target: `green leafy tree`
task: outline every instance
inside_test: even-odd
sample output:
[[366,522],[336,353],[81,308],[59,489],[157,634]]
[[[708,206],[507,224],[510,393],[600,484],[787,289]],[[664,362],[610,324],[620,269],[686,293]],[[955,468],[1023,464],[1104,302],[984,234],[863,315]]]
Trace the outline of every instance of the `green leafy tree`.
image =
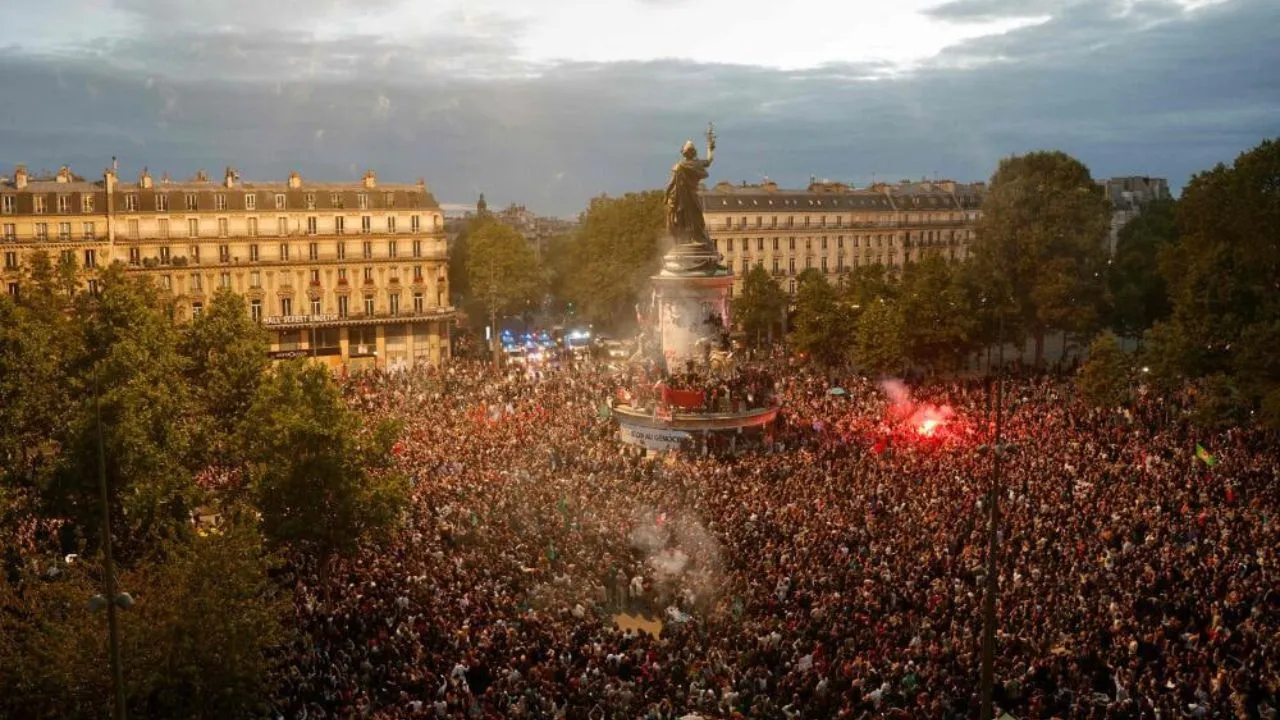
[[820,271],[808,268],[798,276],[793,323],[792,341],[797,350],[819,363],[830,366],[840,365],[847,361],[850,352],[854,323],[850,310],[840,299],[835,289]]
[[265,378],[249,414],[248,424],[256,429],[248,448],[249,476],[256,497],[264,534],[270,539],[322,557],[354,550],[362,540],[378,536],[397,525],[408,498],[408,481],[388,468],[397,431],[391,426],[364,427],[359,417],[344,404],[331,374],[323,368],[296,361],[277,365]]
[[244,298],[225,288],[214,294],[205,311],[191,322],[183,331],[181,351],[188,360],[186,378],[201,420],[200,447],[204,452],[197,455],[201,464],[236,465],[243,422],[256,397],[269,363],[269,341],[265,330],[249,316]]
[[1101,408],[1114,408],[1122,406],[1129,401],[1130,373],[1129,362],[1115,335],[1108,332],[1100,335],[1091,343],[1087,360],[1080,368],[1077,386],[1082,397],[1093,406]]
[[914,363],[936,370],[954,370],[961,366],[968,353],[976,346],[978,329],[975,308],[971,305],[972,297],[958,269],[940,256],[934,255],[909,266],[904,276],[901,298],[897,306],[905,331],[906,355]]
[[495,220],[482,218],[473,222],[468,240],[466,263],[467,284],[472,290],[471,302],[467,305],[474,312],[478,310],[480,315],[477,319],[483,322],[495,316],[500,317],[513,313],[522,313],[541,301],[543,277],[533,248],[516,230]]
[[895,302],[877,299],[861,309],[853,351],[854,360],[861,371],[873,375],[897,375],[901,373],[906,362],[907,334],[903,314]]
[[1270,399],[1280,386],[1280,364],[1275,360],[1276,320],[1280,315],[1280,246],[1273,240],[1280,222],[1280,142],[1268,140],[1238,157],[1231,167],[1220,165],[1191,179],[1174,209],[1179,240],[1162,253],[1161,273],[1168,287],[1172,306],[1167,336],[1191,340],[1178,344],[1178,368],[1189,378],[1206,378],[1214,392],[1201,393],[1218,399],[1207,407],[1221,408],[1228,401],[1240,401],[1242,408],[1273,407]]
[[781,323],[787,303],[786,295],[778,283],[763,266],[757,264],[750,269],[743,279],[742,292],[733,299],[733,317],[742,328],[749,342],[759,346],[764,338],[772,339],[774,329]]
[[0,458],[10,481],[29,485],[41,481],[36,476],[47,471],[59,452],[58,440],[66,436],[70,411],[74,403],[69,386],[68,369],[78,354],[71,322],[58,313],[42,316],[31,308],[0,297]]
[[[272,688],[273,648],[285,640],[280,622],[289,597],[270,585],[267,573],[270,563],[253,528],[233,527],[221,534],[162,544],[155,556],[119,572],[121,588],[135,598],[133,606],[118,612],[128,711],[132,717],[208,718],[253,717],[261,715]],[[51,582],[27,575],[22,589],[0,582],[0,691],[0,716],[18,718],[106,718],[111,689],[105,616],[89,610],[87,600],[100,592],[101,567],[86,559],[63,568],[62,576]]]
[[557,292],[562,294],[565,302],[574,304],[578,317],[583,321],[620,330],[634,322],[634,309],[649,288],[649,278],[658,271],[663,250],[660,241],[665,229],[664,193],[658,189],[611,198],[606,196],[593,199],[580,221],[579,228],[562,256],[570,260],[571,266],[564,269]]
[[1177,239],[1173,201],[1157,201],[1143,207],[1140,215],[1129,222],[1119,231],[1115,256],[1108,269],[1107,278],[1110,309],[1108,321],[1121,337],[1139,337],[1157,321],[1167,317],[1171,309],[1165,282],[1160,272],[1160,258],[1165,249],[1177,245]]
[[867,308],[872,302],[882,300],[889,301],[897,298],[900,292],[893,270],[880,263],[856,266],[841,277],[841,291],[844,298],[856,308]]
[[93,313],[83,325],[87,357],[72,382],[75,401],[64,446],[65,450],[55,480],[45,491],[52,512],[69,518],[91,539],[99,536],[99,403],[102,445],[122,558],[139,551],[155,538],[180,534],[189,526],[191,509],[199,502],[199,493],[184,462],[188,456],[192,416],[189,390],[185,381],[186,361],[178,352],[178,333],[166,314],[163,298],[148,280],[126,276],[118,266],[103,271],[100,295],[86,308]]
[[1004,159],[991,180],[973,248],[974,261],[992,298],[991,306],[1005,315],[1006,322],[1017,326],[1014,333],[1028,333],[1035,341],[1035,363],[1043,364],[1045,335],[1053,330],[1086,335],[1098,325],[1105,287],[1102,279],[1109,222],[1109,208],[1101,187],[1096,184],[1082,162],[1055,150]]

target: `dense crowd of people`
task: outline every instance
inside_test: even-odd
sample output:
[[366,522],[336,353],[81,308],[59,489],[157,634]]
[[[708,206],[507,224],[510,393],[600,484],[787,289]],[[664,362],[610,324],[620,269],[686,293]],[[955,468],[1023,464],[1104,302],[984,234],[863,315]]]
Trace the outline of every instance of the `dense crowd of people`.
[[[616,426],[600,409],[626,380],[588,367],[496,373],[478,365],[454,364],[440,371],[357,375],[344,383],[349,402],[371,416],[401,418],[406,428],[397,462],[413,480],[413,507],[401,537],[331,566],[296,565],[296,629],[276,708],[286,718],[675,718],[691,712],[721,718],[976,718],[990,469],[990,394],[982,382],[951,382],[916,389],[917,399],[955,410],[937,434],[902,429],[882,390],[866,379],[824,377],[780,364],[768,372],[783,409],[772,449],[727,459],[690,455],[641,458],[618,442]],[[1008,382],[1001,507],[996,705],[1017,718],[1275,717],[1280,686],[1280,526],[1280,453],[1273,439],[1245,429],[1199,438],[1184,421],[1179,398],[1149,397],[1124,413],[1087,410],[1072,397],[1069,381],[1026,376]],[[620,626],[618,613],[661,619],[658,634]],[[1217,457],[1213,468],[1194,458],[1198,441]]]

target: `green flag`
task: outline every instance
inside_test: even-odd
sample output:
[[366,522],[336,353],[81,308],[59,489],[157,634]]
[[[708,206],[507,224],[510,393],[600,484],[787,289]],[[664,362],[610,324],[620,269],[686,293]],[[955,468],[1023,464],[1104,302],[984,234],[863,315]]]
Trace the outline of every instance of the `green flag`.
[[549,561],[555,561],[558,556],[553,542],[549,542],[547,552],[547,557]]
[[563,515],[567,515],[568,511],[568,507],[567,496],[562,496],[562,497],[558,504],[558,511]]
[[470,517],[470,522],[473,527],[478,527],[479,523],[479,519],[477,514],[475,512],[471,512]]
[[1215,466],[1217,462],[1215,457],[1206,450],[1201,444],[1197,443],[1195,453],[1196,458],[1204,463],[1207,467],[1211,467]]

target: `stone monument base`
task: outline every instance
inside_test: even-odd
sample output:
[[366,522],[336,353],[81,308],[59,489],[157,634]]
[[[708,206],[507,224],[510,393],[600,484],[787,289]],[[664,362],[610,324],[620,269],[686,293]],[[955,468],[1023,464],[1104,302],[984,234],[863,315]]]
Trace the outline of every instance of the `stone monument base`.
[[661,349],[669,371],[678,372],[689,364],[702,365],[706,363],[712,351],[718,349],[721,335],[730,325],[730,293],[734,280],[733,272],[722,264],[720,256],[715,250],[700,244],[687,244],[676,246],[664,256],[662,270],[651,278],[654,289]]

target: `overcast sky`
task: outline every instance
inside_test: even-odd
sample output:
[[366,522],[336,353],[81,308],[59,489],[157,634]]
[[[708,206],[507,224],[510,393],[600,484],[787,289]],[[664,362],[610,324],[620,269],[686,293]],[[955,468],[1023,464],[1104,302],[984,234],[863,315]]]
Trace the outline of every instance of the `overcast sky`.
[[595,195],[662,186],[684,140],[701,138],[708,120],[715,120],[720,141],[711,180],[757,181],[765,175],[786,186],[802,186],[813,176],[855,182],[939,176],[968,181],[987,179],[1002,156],[1042,148],[1061,148],[1087,162],[1096,177],[1127,174],[1164,176],[1177,188],[1191,175],[1280,132],[1280,0],[541,0],[46,0],[42,3],[0,0],[0,173],[21,162],[36,170],[67,164],[83,175],[98,175],[115,154],[127,179],[144,167],[181,177],[234,165],[246,179],[284,179],[291,170],[322,180],[356,179],[368,167],[389,181],[424,177],[442,201],[471,203],[482,189],[494,206],[519,201],[537,212],[573,216]]

